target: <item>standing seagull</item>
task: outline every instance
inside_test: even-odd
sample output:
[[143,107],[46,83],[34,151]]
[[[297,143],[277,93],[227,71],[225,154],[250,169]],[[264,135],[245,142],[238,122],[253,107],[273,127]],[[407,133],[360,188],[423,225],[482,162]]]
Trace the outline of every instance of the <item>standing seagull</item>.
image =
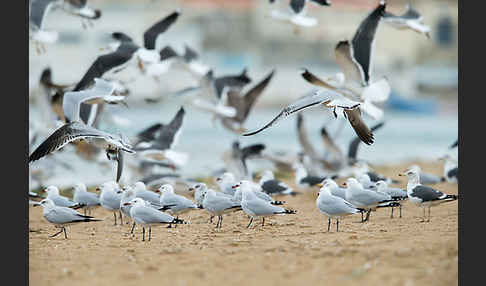
[[423,184],[428,185],[441,183],[446,181],[446,178],[433,174],[423,172],[419,166],[415,164],[411,166],[410,165],[409,169],[414,168],[418,170],[419,171],[420,179],[420,183]]
[[457,195],[451,195],[445,194],[441,192],[430,187],[426,186],[420,184],[420,180],[419,171],[415,168],[412,167],[411,169],[407,169],[404,173],[400,173],[399,176],[408,176],[407,193],[410,202],[414,203],[418,206],[423,208],[423,217],[421,222],[425,222],[425,208],[428,207],[428,217],[427,222],[430,221],[430,208],[439,204],[446,202],[453,201],[458,199]]
[[265,217],[280,214],[294,214],[297,212],[295,210],[287,209],[274,205],[270,202],[262,199],[257,196],[252,189],[250,182],[246,181],[242,181],[239,186],[242,194],[241,207],[245,213],[251,217],[250,221],[247,228],[249,228],[254,218],[258,217],[262,217],[262,228],[264,225]]
[[46,220],[51,223],[62,229],[60,231],[50,236],[50,237],[54,237],[63,232],[64,232],[65,238],[67,240],[67,235],[65,227],[67,225],[80,222],[85,222],[100,221],[100,219],[96,219],[90,216],[86,216],[81,214],[75,210],[67,207],[56,206],[53,201],[47,198],[40,201],[38,205],[43,206],[43,215]]
[[274,178],[274,176],[273,172],[269,170],[265,170],[261,175],[261,177],[259,183],[262,189],[262,191],[270,195],[290,195],[295,196],[293,195],[299,194],[298,193],[294,191],[288,186],[284,183]]
[[[324,6],[331,6],[331,0],[290,0],[289,6],[289,11],[283,11],[273,10],[271,13],[272,18],[284,21],[289,21],[296,25],[308,27],[315,26],[317,23],[317,19],[309,17],[306,17],[306,10],[305,8],[306,2],[312,2],[319,5]],[[270,0],[270,4],[274,2],[274,0]]]
[[412,30],[418,33],[423,34],[430,40],[430,27],[426,25],[422,22],[423,17],[418,11],[413,8],[411,4],[411,0],[409,2],[406,6],[407,11],[403,14],[399,16],[393,14],[386,11],[383,16],[383,21],[389,24],[393,27],[401,30],[408,29]]
[[96,190],[101,192],[100,197],[100,203],[102,207],[111,212],[113,212],[114,216],[114,225],[116,225],[116,212],[119,212],[119,216],[121,221],[120,225],[124,224],[123,223],[122,218],[122,214],[120,208],[121,195],[116,191],[112,182],[104,182],[101,186],[96,188]]
[[223,214],[230,212],[241,209],[241,206],[239,202],[236,202],[230,195],[229,197],[221,195],[217,195],[217,192],[211,189],[206,189],[203,193],[204,198],[202,202],[203,208],[207,211],[213,216],[218,216],[218,220],[217,223],[216,228],[221,228],[222,226]]
[[175,218],[165,213],[159,211],[147,205],[147,202],[140,198],[136,198],[124,204],[124,206],[131,206],[130,212],[131,216],[136,223],[142,226],[143,234],[142,241],[145,241],[145,227],[149,226],[149,234],[148,241],[152,240],[151,239],[151,226],[154,224],[180,224],[184,223],[183,221]]
[[45,193],[47,193],[47,198],[49,199],[57,206],[67,207],[76,209],[84,206],[84,205],[71,200],[66,197],[60,195],[59,190],[56,186],[50,186],[40,192]]
[[[408,199],[407,191],[399,188],[394,188],[388,187],[388,183],[382,180],[381,180],[377,182],[376,181],[375,187],[376,185],[376,191],[385,193],[391,196],[394,201],[397,201],[404,200]],[[399,217],[401,218],[402,216],[402,207],[400,203],[399,208],[400,213]],[[393,213],[394,207],[391,207],[391,218],[393,218]]]
[[29,163],[37,160],[51,153],[60,149],[69,143],[79,140],[86,140],[98,147],[105,149],[109,160],[114,160],[118,161],[117,182],[120,178],[123,164],[122,152],[135,153],[130,144],[124,140],[121,136],[117,137],[109,133],[101,131],[86,124],[80,121],[80,106],[82,102],[89,103],[112,102],[118,102],[123,99],[118,96],[111,96],[114,89],[113,85],[101,79],[96,79],[93,88],[77,92],[68,92],[64,95],[63,104],[64,115],[67,122],[56,130],[35,149],[29,157]]
[[353,205],[342,198],[337,196],[333,195],[330,190],[330,186],[328,181],[325,181],[318,194],[318,198],[316,200],[316,205],[319,211],[323,214],[328,217],[328,232],[330,231],[331,219],[332,218],[336,219],[336,230],[338,233],[339,218],[345,216],[358,213],[361,211]]
[[34,33],[32,37],[35,41],[43,43],[52,43],[56,41],[58,37],[57,32],[51,32],[43,29],[43,23],[46,16],[51,9],[60,8],[66,12],[83,18],[95,20],[101,17],[101,10],[89,8],[87,4],[87,0],[29,0],[29,24]]
[[101,204],[100,203],[99,196],[93,193],[87,191],[86,185],[83,183],[78,183],[74,186],[74,190],[73,201],[79,204],[81,204],[85,206],[83,208],[86,216],[88,211],[90,215],[91,213],[91,208],[92,208]]
[[179,215],[187,212],[194,209],[199,209],[195,203],[189,199],[181,195],[175,194],[173,186],[169,184],[163,184],[157,191],[161,193],[159,202],[162,209],[172,214],[172,215],[176,215],[177,220]]

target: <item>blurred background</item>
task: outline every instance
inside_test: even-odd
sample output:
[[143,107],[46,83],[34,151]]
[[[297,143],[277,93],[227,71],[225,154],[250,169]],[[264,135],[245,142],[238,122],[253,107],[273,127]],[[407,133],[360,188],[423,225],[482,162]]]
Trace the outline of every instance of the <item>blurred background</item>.
[[[215,75],[238,74],[246,67],[254,85],[273,69],[277,72],[263,94],[258,100],[245,125],[250,130],[254,130],[270,120],[285,106],[312,88],[300,75],[299,68],[306,67],[319,76],[330,76],[339,71],[334,58],[334,46],[338,41],[352,37],[361,21],[377,4],[378,0],[334,0],[331,7],[321,7],[311,3],[307,5],[307,15],[318,19],[319,25],[309,28],[297,28],[290,24],[274,20],[269,15],[272,9],[286,9],[289,1],[274,4],[261,0],[182,0],[164,1],[148,0],[126,1],[90,0],[90,7],[102,9],[102,17],[93,22],[93,26],[83,30],[80,19],[60,11],[51,11],[44,23],[44,29],[59,31],[59,42],[47,46],[47,53],[38,55],[33,44],[29,41],[29,85],[34,93],[41,71],[46,67],[51,66],[53,81],[60,84],[76,84],[105,47],[111,42],[111,32],[122,31],[141,44],[144,30],[179,7],[182,13],[174,25],[157,40],[157,50],[169,44],[178,52],[183,53],[185,43],[198,51],[202,62],[213,68]],[[385,127],[375,133],[375,143],[370,146],[361,146],[359,156],[373,164],[386,164],[409,160],[436,160],[458,137],[458,1],[437,0],[415,1],[412,5],[425,16],[423,22],[431,27],[431,39],[410,30],[397,30],[383,23],[379,26],[376,36],[374,60],[374,78],[386,76],[392,88],[390,99],[385,104]],[[300,150],[296,134],[296,117],[285,121],[255,136],[243,137],[232,134],[213,121],[211,115],[192,108],[188,108],[177,150],[189,153],[191,159],[181,174],[207,176],[211,170],[222,166],[221,155],[237,138],[243,146],[253,143],[266,143],[268,148],[295,153]],[[132,92],[127,100],[129,107],[109,106],[105,110],[130,120],[129,126],[118,126],[100,121],[103,130],[121,130],[128,137],[155,122],[168,122],[176,113],[180,103],[174,102],[147,103],[145,99],[198,84],[187,72],[173,70],[157,82],[150,78],[141,78],[127,85]],[[324,123],[332,133],[340,132],[337,141],[345,152],[349,143],[355,135],[349,124],[342,125],[323,109],[316,108],[303,113],[308,133],[318,150],[322,145],[319,133],[320,128]],[[388,0],[387,12],[402,14],[408,1]],[[34,117],[39,111],[31,107],[29,116]],[[368,126],[379,122],[365,117]],[[114,176],[104,174],[99,180],[104,181]],[[98,174],[85,174],[91,179]]]

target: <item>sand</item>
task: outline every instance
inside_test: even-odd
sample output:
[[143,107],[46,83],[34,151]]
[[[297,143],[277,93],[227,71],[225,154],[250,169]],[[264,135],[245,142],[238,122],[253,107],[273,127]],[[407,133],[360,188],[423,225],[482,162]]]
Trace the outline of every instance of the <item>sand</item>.
[[[73,225],[68,228],[68,240],[62,234],[54,238],[48,236],[58,231],[44,219],[41,207],[30,207],[29,214],[29,242],[29,285],[91,285],[238,285],[370,285],[458,285],[458,201],[443,204],[431,209],[431,222],[421,222],[422,210],[408,202],[403,205],[403,217],[399,218],[397,208],[394,219],[390,219],[390,209],[381,209],[372,213],[369,222],[360,223],[360,214],[341,219],[338,234],[333,220],[331,232],[327,232],[327,218],[320,214],[315,205],[316,191],[308,192],[300,196],[279,198],[288,201],[287,206],[297,210],[298,214],[268,218],[262,229],[260,220],[255,221],[252,228],[246,229],[248,219],[241,211],[224,216],[222,229],[215,229],[215,224],[208,224],[208,214],[203,211],[195,211],[184,216],[192,223],[169,229],[162,225],[152,228],[152,241],[141,241],[141,228],[136,227],[134,235],[129,235],[129,225],[113,226],[113,214],[100,208],[94,210],[92,215],[105,221]],[[396,175],[409,165],[376,168],[380,173],[402,180],[401,188],[405,186],[405,179]],[[443,166],[433,163],[418,163],[424,171],[441,174]],[[442,183],[433,187],[447,193],[457,194],[458,184]]]

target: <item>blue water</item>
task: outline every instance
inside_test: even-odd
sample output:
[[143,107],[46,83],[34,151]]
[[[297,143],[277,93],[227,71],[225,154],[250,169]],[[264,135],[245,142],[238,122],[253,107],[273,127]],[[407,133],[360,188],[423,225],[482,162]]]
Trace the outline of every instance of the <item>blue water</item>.
[[[359,157],[373,164],[382,164],[395,163],[412,160],[435,160],[445,152],[448,146],[458,138],[458,119],[457,114],[426,113],[422,114],[399,112],[392,110],[385,110],[385,126],[375,132],[375,142],[372,146],[361,145],[358,153]],[[242,146],[255,143],[264,143],[270,150],[294,152],[300,151],[300,146],[297,140],[296,123],[297,116],[293,116],[256,135],[248,137],[238,136],[226,130],[217,122],[212,122],[212,115],[187,106],[183,129],[177,145],[174,150],[190,153],[190,161],[181,173],[189,175],[207,175],[212,170],[223,166],[222,153],[230,148],[232,142],[238,138]],[[133,136],[137,132],[155,122],[167,123],[177,111],[178,105],[161,103],[157,104],[141,104],[137,106],[132,106],[128,109],[116,106],[110,106],[106,109],[133,122],[130,126],[118,129],[128,136]],[[342,129],[336,141],[346,154],[350,142],[356,135],[347,121],[341,124],[339,120],[334,119],[327,110],[315,108],[303,113],[307,132],[317,150],[324,151],[319,132],[324,123],[332,135]],[[272,119],[281,110],[277,108],[255,108],[250,114],[245,126],[250,130],[255,130]],[[371,126],[379,122],[365,117],[367,125]],[[101,125],[102,129],[114,131],[116,129]]]

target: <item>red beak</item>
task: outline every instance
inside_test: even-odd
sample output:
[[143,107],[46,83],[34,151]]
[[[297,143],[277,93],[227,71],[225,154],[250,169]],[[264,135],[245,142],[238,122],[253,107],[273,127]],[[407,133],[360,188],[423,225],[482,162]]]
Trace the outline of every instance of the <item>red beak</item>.
[[240,185],[238,183],[237,185],[233,185],[232,188],[235,189],[233,188],[238,188]]
[[123,204],[125,206],[132,205],[128,202],[127,202]]

